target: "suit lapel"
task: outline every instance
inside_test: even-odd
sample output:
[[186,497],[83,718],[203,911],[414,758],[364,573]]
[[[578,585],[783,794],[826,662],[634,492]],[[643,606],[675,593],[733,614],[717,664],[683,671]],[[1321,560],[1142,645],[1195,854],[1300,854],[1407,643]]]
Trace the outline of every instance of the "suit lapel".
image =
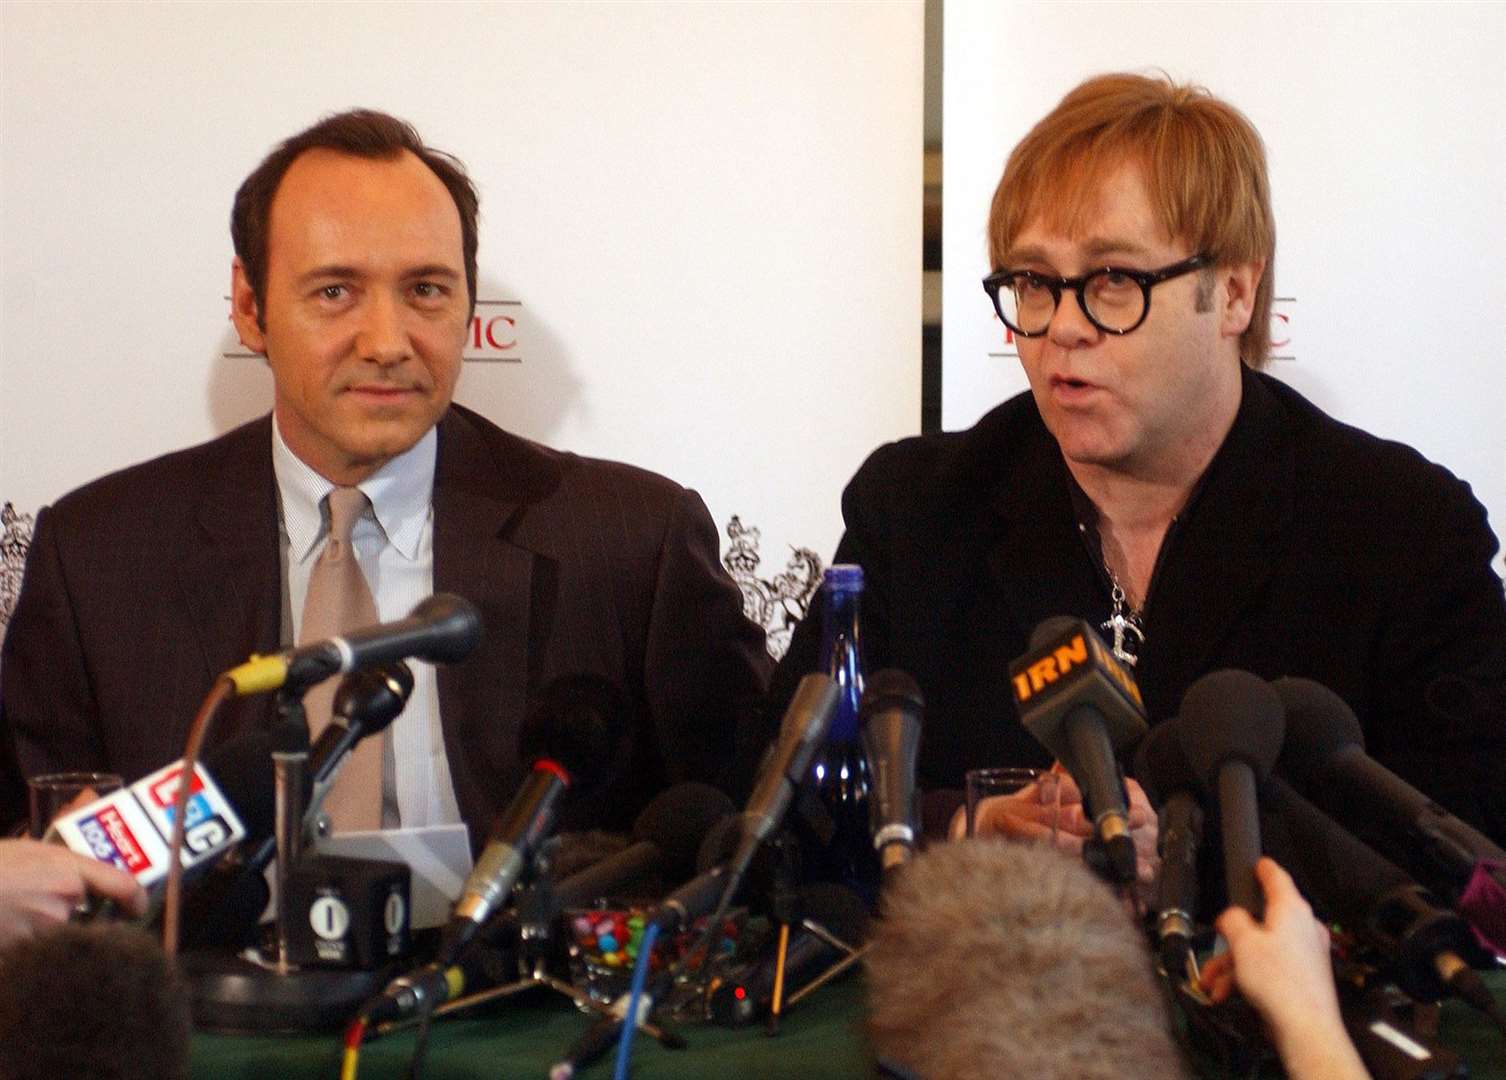
[[[194,534],[168,549],[168,557],[176,560],[174,577],[195,634],[200,670],[191,683],[207,688],[215,676],[246,659],[251,651],[269,652],[278,648],[282,599],[279,533],[269,416],[229,434],[222,445],[220,458],[201,479],[203,493],[186,528]],[[182,661],[185,670],[195,662],[187,657]]]
[[434,590],[456,593],[479,606],[485,631],[476,649],[466,661],[438,669],[438,689],[446,749],[460,810],[474,831],[488,820],[501,797],[518,779],[517,737],[527,705],[534,594],[549,578],[535,574],[536,554],[505,536],[509,523],[540,491],[542,455],[500,430],[492,440],[481,433],[485,421],[455,405],[440,423],[434,494]]

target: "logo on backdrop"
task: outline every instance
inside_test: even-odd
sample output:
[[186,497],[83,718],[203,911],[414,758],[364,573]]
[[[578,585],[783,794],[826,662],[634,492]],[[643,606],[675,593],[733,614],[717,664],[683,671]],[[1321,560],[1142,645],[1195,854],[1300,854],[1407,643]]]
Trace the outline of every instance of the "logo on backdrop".
[[[1269,360],[1274,361],[1297,361],[1297,356],[1294,341],[1296,297],[1278,296],[1273,298],[1271,321],[1271,338]],[[1004,344],[1002,349],[987,354],[990,359],[1010,358],[1017,359],[1018,355],[1013,332],[1003,325],[995,312],[992,316],[992,323],[1003,330]]]
[[0,506],[0,641],[2,641],[20,589],[34,522],[33,515],[19,513],[9,501]]
[[733,515],[724,530],[731,543],[722,561],[742,593],[744,615],[765,630],[767,650],[776,659],[782,658],[787,649],[794,626],[806,616],[812,596],[821,580],[824,568],[821,557],[809,548],[793,548],[784,572],[771,579],[762,579],[756,575],[761,559],[758,549],[761,535],[760,528],[743,526],[739,515]]
[[[522,300],[478,297],[475,312],[472,317],[462,355],[463,361],[481,363],[522,363],[521,340],[525,329]],[[246,350],[238,344],[222,352],[222,359],[260,359],[259,355]],[[226,303],[230,302],[230,296],[223,296]]]

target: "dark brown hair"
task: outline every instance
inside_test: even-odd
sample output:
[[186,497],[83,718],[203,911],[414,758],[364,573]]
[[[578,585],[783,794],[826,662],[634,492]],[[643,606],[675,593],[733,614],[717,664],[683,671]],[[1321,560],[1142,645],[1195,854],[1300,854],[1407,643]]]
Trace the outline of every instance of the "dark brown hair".
[[330,115],[309,128],[285,140],[269,154],[243,182],[235,195],[231,218],[231,233],[234,249],[243,266],[257,302],[258,323],[264,324],[269,224],[272,202],[284,175],[297,157],[311,149],[326,149],[358,157],[389,160],[411,151],[446,185],[460,215],[465,274],[472,313],[476,303],[478,195],[459,159],[426,145],[411,124],[385,113],[364,108]]
[[1250,322],[1241,339],[1241,357],[1247,365],[1259,368],[1268,360],[1274,271],[1275,231],[1263,143],[1247,116],[1201,87],[1127,73],[1095,76],[1073,89],[1012,151],[994,195],[988,223],[989,257],[996,271],[1021,231],[1039,214],[1049,226],[1071,235],[1087,224],[1081,219],[1097,186],[1111,172],[1127,161],[1141,167],[1148,194],[1169,236],[1185,241],[1220,265],[1264,261]]

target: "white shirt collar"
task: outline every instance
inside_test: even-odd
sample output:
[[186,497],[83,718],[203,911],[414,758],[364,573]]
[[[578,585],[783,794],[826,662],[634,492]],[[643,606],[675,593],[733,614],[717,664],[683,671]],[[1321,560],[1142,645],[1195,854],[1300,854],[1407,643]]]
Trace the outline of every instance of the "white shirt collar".
[[[375,517],[388,542],[407,559],[416,559],[431,508],[435,464],[437,456],[437,432],[432,426],[412,448],[394,457],[358,485],[372,503]],[[335,485],[303,461],[286,445],[274,414],[272,451],[274,471],[280,494],[283,522],[289,541],[289,556],[299,563],[305,560],[322,537],[326,528],[321,503]]]

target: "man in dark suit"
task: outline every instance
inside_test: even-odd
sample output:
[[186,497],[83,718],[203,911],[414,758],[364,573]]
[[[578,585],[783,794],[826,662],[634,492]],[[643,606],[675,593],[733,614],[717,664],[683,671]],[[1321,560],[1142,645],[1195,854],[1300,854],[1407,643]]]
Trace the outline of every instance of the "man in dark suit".
[[[604,677],[625,692],[629,729],[608,790],[565,815],[569,824],[623,827],[655,791],[676,780],[728,781],[739,706],[762,692],[768,665],[762,633],[742,616],[740,594],[720,566],[715,529],[699,497],[664,478],[627,466],[554,451],[505,432],[451,401],[475,299],[477,197],[459,162],[424,145],[412,128],[384,114],[361,111],[331,117],[280,145],[244,183],[235,201],[232,316],[243,344],[266,357],[275,381],[274,413],[215,440],[97,480],[41,512],[0,669],[4,737],[27,775],[60,769],[110,769],[132,779],[180,755],[189,720],[218,672],[297,640],[316,565],[329,543],[332,489],[357,489],[366,497],[348,542],[380,618],[396,619],[433,590],[455,592],[479,606],[485,627],[480,646],[465,662],[435,670],[420,664],[408,709],[393,726],[381,783],[384,824],[468,823],[475,844],[521,780],[519,726],[535,698],[557,676],[582,673]],[[271,721],[271,698],[233,701],[216,723],[219,738]]]
[[[852,480],[842,499],[846,530],[835,559],[864,566],[864,655],[870,667],[899,666],[916,675],[928,702],[919,773],[923,788],[960,787],[965,769],[1050,761],[1016,717],[1007,671],[1041,620],[1063,614],[1089,619],[1134,667],[1152,722],[1174,715],[1189,684],[1217,667],[1309,677],[1332,687],[1358,712],[1371,754],[1457,813],[1506,840],[1506,789],[1498,765],[1506,748],[1506,605],[1492,562],[1498,544],[1468,486],[1411,450],[1338,423],[1267,374],[1275,234],[1262,143],[1245,116],[1203,91],[1137,75],[1095,77],[1071,92],[1011,153],[987,225],[992,272],[984,283],[1015,343],[1031,390],[1000,405],[969,431],[905,440],[878,449]],[[995,802],[982,814],[983,830],[1041,836],[1055,808],[1033,806],[1029,795]],[[774,681],[776,703],[816,660],[818,626],[802,624]],[[1154,865],[1155,817],[1132,781],[1132,818],[1144,872]],[[1089,829],[1075,800],[1057,836],[1071,848]]]

